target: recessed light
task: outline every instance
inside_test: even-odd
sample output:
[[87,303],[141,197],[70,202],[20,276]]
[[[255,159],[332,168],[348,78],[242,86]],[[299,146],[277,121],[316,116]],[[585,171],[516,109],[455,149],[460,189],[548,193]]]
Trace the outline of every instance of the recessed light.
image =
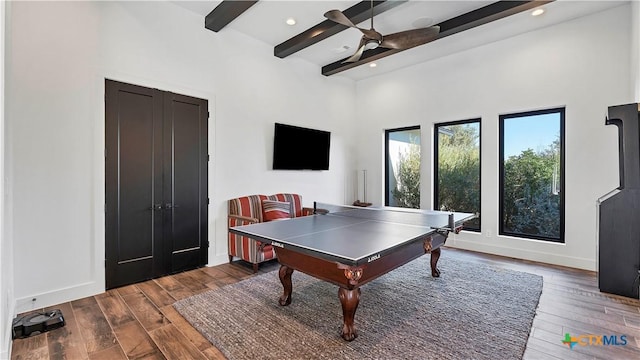
[[369,67],[373,68],[377,67],[377,64],[374,62],[373,62],[369,64]]
[[292,26],[296,24],[296,20],[293,18],[289,18],[286,20],[286,24]]
[[531,14],[533,16],[537,16],[542,15],[545,11],[544,9],[540,8],[533,10]]

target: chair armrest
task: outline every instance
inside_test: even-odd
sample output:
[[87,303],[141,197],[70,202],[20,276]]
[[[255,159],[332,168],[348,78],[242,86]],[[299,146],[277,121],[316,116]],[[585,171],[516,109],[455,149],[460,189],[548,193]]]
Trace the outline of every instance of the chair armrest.
[[[259,223],[259,220],[255,218],[245,216],[237,215],[233,215],[229,214],[228,217],[228,229],[238,226],[248,225],[252,224]],[[262,246],[261,242],[257,241],[256,242],[257,246]],[[229,230],[229,236],[233,236],[231,232]],[[238,236],[240,235],[235,235]]]
[[239,226],[239,224],[246,225],[257,223],[260,221],[256,218],[249,217],[238,215],[230,215],[232,214],[228,215],[229,222],[231,225],[232,220],[236,220],[235,223],[237,223],[233,226]]

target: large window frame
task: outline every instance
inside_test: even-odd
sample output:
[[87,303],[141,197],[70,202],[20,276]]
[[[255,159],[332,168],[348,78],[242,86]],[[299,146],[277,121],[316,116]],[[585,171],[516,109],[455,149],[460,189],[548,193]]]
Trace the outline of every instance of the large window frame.
[[[499,235],[511,236],[512,237],[538,240],[542,240],[550,242],[565,243],[565,194],[566,190],[565,183],[565,108],[561,107],[555,108],[533,111],[505,114],[499,116]],[[559,114],[559,153],[560,161],[558,173],[560,178],[556,185],[559,185],[559,229],[557,238],[543,235],[536,235],[528,233],[523,233],[511,231],[505,229],[505,138],[505,121],[514,119],[542,115],[555,114]]]
[[416,131],[421,129],[420,124],[415,126],[403,127],[402,128],[386,129],[384,141],[385,141],[385,178],[384,182],[385,184],[384,193],[385,206],[395,206],[390,204],[390,198],[389,194],[392,191],[390,187],[391,185],[389,180],[393,171],[391,158],[389,153],[390,149],[389,142],[390,144],[390,134],[397,132]]
[[[434,151],[433,180],[434,191],[433,208],[435,210],[441,210],[439,182],[439,155],[440,141],[439,141],[441,129],[445,127],[478,123],[478,149],[479,153],[478,166],[478,216],[473,221],[473,227],[466,223],[463,229],[468,231],[479,232],[481,231],[481,219],[480,214],[482,202],[482,184],[481,180],[482,170],[482,160],[481,122],[481,118],[475,118],[471,119],[439,123],[434,124]],[[464,212],[473,212],[468,209],[453,209],[453,211]]]

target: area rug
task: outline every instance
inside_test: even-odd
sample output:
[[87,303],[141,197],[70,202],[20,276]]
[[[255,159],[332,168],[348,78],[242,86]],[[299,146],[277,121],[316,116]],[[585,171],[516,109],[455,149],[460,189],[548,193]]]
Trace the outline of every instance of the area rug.
[[359,306],[355,315],[358,336],[353,342],[346,342],[340,337],[343,320],[337,286],[316,279],[299,272],[293,272],[293,292],[291,305],[282,308],[276,301],[283,290],[276,271],[178,301],[173,307],[229,359],[520,359],[523,355],[541,292],[543,282],[540,276],[457,259],[444,253],[438,264],[442,274],[440,278],[432,278],[429,269],[429,255],[423,256],[363,286]]

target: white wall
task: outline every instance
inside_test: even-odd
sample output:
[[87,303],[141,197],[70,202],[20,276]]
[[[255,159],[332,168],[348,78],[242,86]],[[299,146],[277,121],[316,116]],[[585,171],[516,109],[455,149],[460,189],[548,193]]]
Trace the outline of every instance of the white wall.
[[[18,312],[95,294],[104,290],[104,78],[112,79],[208,99],[211,116],[210,123],[209,216],[210,264],[227,261],[226,201],[232,197],[257,193],[293,192],[301,194],[307,206],[315,199],[336,202],[353,200],[353,188],[344,182],[355,175],[352,120],[354,116],[355,86],[352,80],[322,77],[317,66],[293,59],[275,59],[272,47],[230,30],[214,33],[204,28],[204,18],[167,2],[14,2],[9,13],[12,22],[11,41],[7,49],[7,62],[11,69],[7,74],[7,139],[11,158],[8,165],[9,184],[13,189],[12,221],[15,257],[15,295]],[[273,125],[275,121],[332,131],[330,171],[321,172],[271,171]]]
[[[5,82],[5,52],[6,44],[4,40],[0,44],[0,85],[0,265],[0,359],[9,359],[11,343],[11,315],[13,314],[15,305],[14,297],[13,272],[13,248],[10,234],[5,225],[5,207],[7,205],[10,194],[5,187],[5,158],[6,154],[5,147]],[[0,1],[0,39],[5,39],[5,35],[7,27],[5,20],[6,8],[9,4]]]
[[[596,266],[596,199],[618,186],[617,128],[603,124],[608,106],[632,102],[629,57],[630,25],[629,4],[600,13],[465,51],[357,83],[357,103],[360,137],[358,168],[368,169],[370,199],[377,204],[384,203],[383,129],[420,125],[422,130],[422,208],[432,208],[432,170],[433,123],[481,117],[482,234],[464,232],[447,243],[457,247],[593,270]],[[562,244],[496,236],[498,223],[498,118],[501,114],[549,108],[566,106],[566,243]]]
[[632,85],[632,90],[634,94],[634,102],[640,102],[640,1],[633,1],[631,4],[631,41],[630,45],[631,51],[631,78],[635,81]]

